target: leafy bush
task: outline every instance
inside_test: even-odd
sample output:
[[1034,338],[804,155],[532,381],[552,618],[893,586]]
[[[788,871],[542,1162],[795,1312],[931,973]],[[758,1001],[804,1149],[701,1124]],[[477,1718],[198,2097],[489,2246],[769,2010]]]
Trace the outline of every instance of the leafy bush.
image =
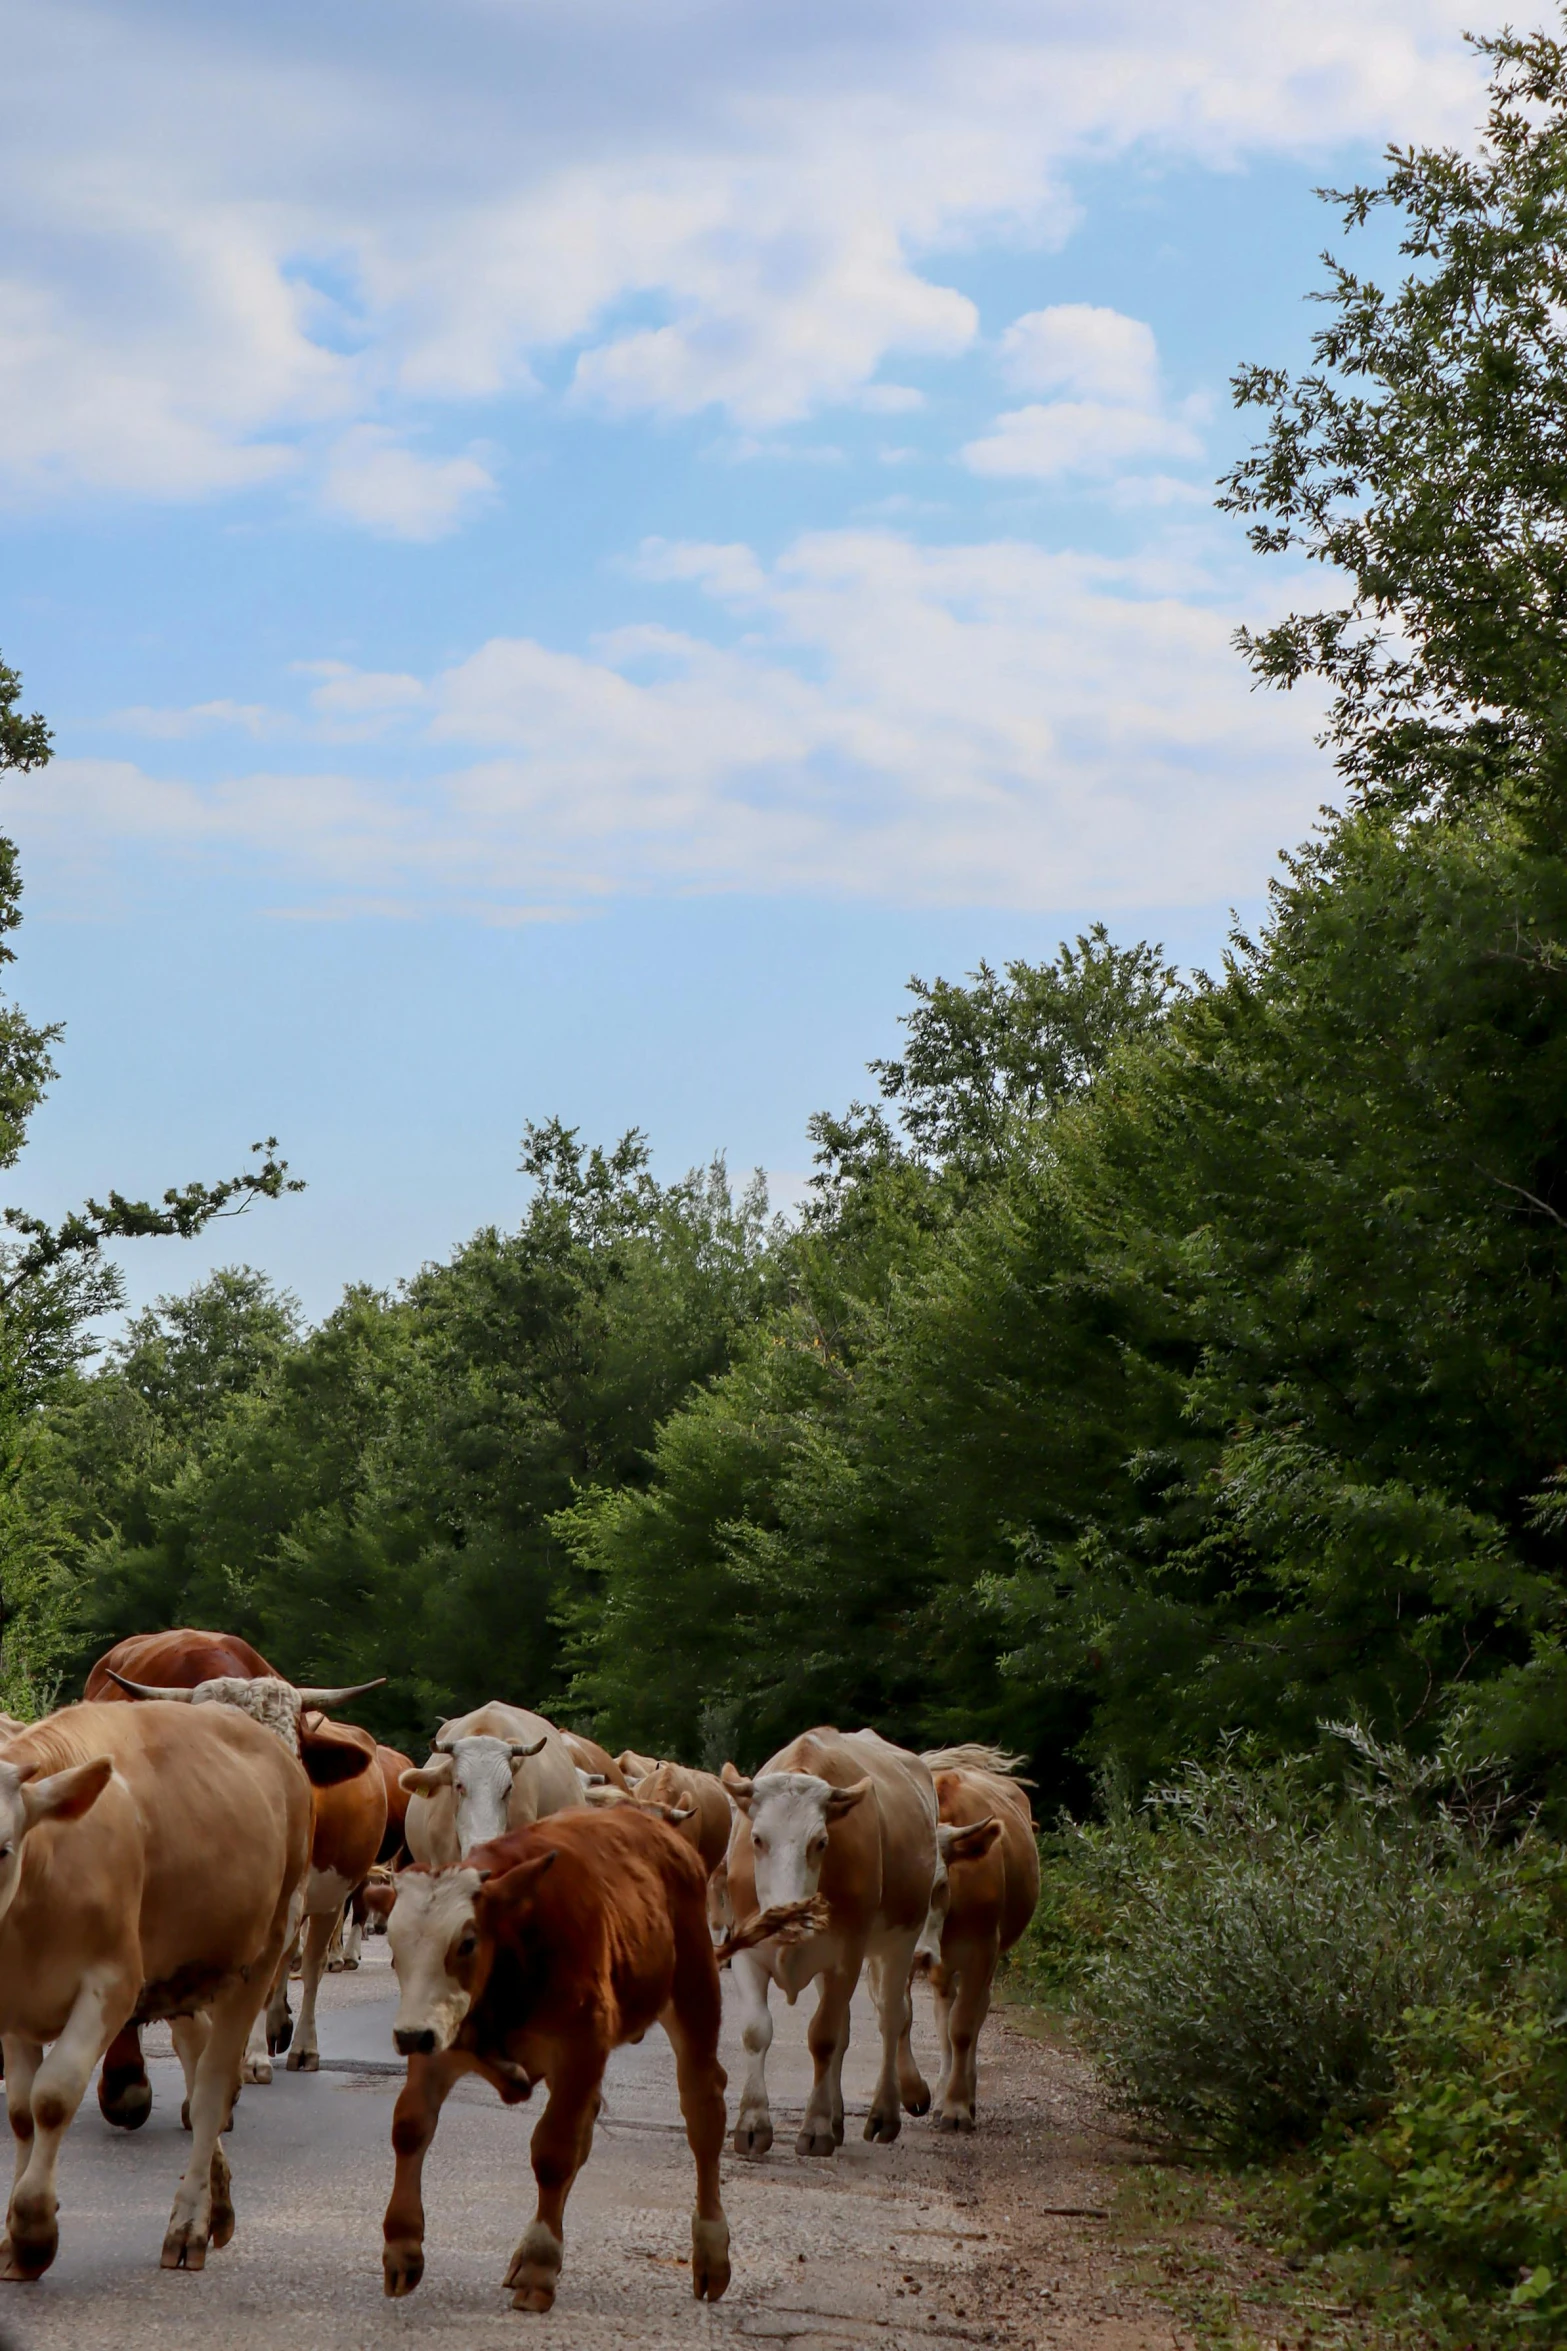
[[1174,2127],[1191,2141],[1234,2156],[1307,2142],[1329,2123],[1365,2119],[1395,2088],[1395,2040],[1406,2011],[1477,2000],[1490,1959],[1484,1922],[1511,1864],[1491,1850],[1472,1802],[1440,1801],[1434,1790],[1455,1768],[1450,1754],[1421,1766],[1354,1733],[1361,1769],[1337,1789],[1306,1759],[1250,1769],[1232,1755],[1212,1769],[1189,1765],[1179,1781],[1101,1827],[1077,1832],[1085,1863],[1110,1895],[1110,1923],[1103,1954],[1088,1974],[1087,2003],[1104,2069],[1129,2105]]
[[1567,2017],[1546,2015],[1527,1997],[1507,2013],[1471,2004],[1413,2011],[1392,2041],[1397,2086],[1384,2118],[1324,2149],[1309,2212],[1314,2235],[1335,2243],[1395,2242],[1438,2272],[1455,2297],[1502,2295],[1517,2324],[1560,2341],[1567,2330],[1567,2040]]

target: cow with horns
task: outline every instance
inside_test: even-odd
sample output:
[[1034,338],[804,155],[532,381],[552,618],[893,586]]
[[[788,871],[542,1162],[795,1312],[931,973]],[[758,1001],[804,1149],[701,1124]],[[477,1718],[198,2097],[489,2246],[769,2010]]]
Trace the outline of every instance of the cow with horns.
[[728,1855],[729,1894],[736,1915],[820,1897],[824,1914],[821,1929],[794,1945],[766,1944],[735,1960],[734,1976],[749,2063],[734,2138],[737,2154],[763,2156],[774,2139],[764,2069],[773,2033],[768,1993],[775,1982],[791,2002],[815,1978],[822,1988],[807,2034],[815,2075],[795,2144],[800,2155],[831,2157],[844,2135],[842,2077],[853,1991],[867,1961],[881,2032],[883,2064],[863,2135],[887,2144],[899,2136],[902,2109],[924,2114],[931,2097],[909,2050],[911,1966],[929,1911],[936,1861],[937,1802],[930,1772],[918,1756],[893,1746],[868,1729],[846,1734],[825,1726],[797,1737],[748,1780],[726,1763],[722,1780],[739,1813]]
[[299,1760],[265,1730],[230,1708],[82,1703],[25,1730],[0,1746],[0,2031],[8,2115],[18,2154],[0,2277],[33,2280],[52,2264],[58,2244],[56,2175],[61,2139],[108,2044],[139,2023],[168,2018],[185,2077],[192,2142],[162,2250],[163,2267],[196,2270],[234,2231],[229,2169],[221,2142],[248,2033],[286,1949],[310,1855],[311,1787]]
[[[270,2081],[272,2052],[289,2049],[289,2070],[315,2070],[319,2062],[315,2020],[316,2002],[328,1947],[343,1905],[375,1864],[386,1828],[386,1794],[373,1737],[353,1726],[327,1722],[323,1710],[343,1705],[380,1686],[384,1676],[363,1684],[325,1688],[297,1687],[269,1670],[257,1652],[231,1636],[179,1631],[124,1641],[94,1666],[87,1685],[109,1697],[190,1705],[222,1704],[250,1716],[304,1764],[314,1792],[311,1832],[311,1864],[300,1902],[303,1955],[301,2007],[297,2028],[288,2015],[288,1966],[281,1966],[263,2017],[258,2017],[243,2069],[247,2081]],[[99,2104],[109,2122],[134,2130],[150,2113],[151,2093],[135,2030],[129,2029],[110,2047],[99,2089]],[[131,1676],[128,1664],[171,1674],[163,1683]],[[207,1671],[214,1664],[245,1667],[245,1671]]]
[[493,1701],[467,1715],[441,1724],[428,1763],[403,1775],[402,1784],[410,1797],[404,1833],[414,1862],[435,1870],[455,1867],[477,1845],[584,1803],[583,1784],[566,1739],[546,1717]]

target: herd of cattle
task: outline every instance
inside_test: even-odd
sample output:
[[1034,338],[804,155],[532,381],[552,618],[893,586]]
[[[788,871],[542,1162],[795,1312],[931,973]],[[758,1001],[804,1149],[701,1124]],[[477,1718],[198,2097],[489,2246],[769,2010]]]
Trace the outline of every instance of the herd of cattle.
[[[242,2085],[269,2082],[277,2053],[292,2071],[317,2068],[316,1994],[339,1931],[351,1966],[367,1916],[384,1916],[399,1992],[393,2037],[408,2072],[393,2115],[395,2179],[384,2223],[384,2290],[406,2295],[423,2275],[422,2163],[447,2095],[473,2073],[513,2104],[545,2082],[549,2098],[531,2141],[539,2204],[506,2276],[517,2308],[548,2310],[560,2275],[565,2200],[590,2147],[609,2052],[662,2023],[675,2053],[679,2099],[698,2178],[691,2258],[694,2294],[715,2301],[729,2284],[729,2233],[718,2191],[727,2080],[719,2062],[720,1966],[732,1968],[748,2065],[733,2137],[738,2154],[763,2157],[774,2139],[766,2081],[773,1985],[790,2001],[820,1980],[808,2037],[815,2077],[795,2144],[800,2155],[831,2156],[845,2134],[842,2076],[852,1994],[866,1968],[880,2028],[881,2066],[864,2136],[886,2143],[933,2102],[911,2050],[913,1974],[929,1971],[942,2052],[934,2120],[950,2130],[975,2126],[976,2046],[999,1956],[1021,1936],[1038,1900],[1038,1862],[1028,1801],[1005,1756],[976,1745],[914,1755],[868,1731],[810,1730],[747,1779],[727,1763],[720,1777],[628,1751],[617,1757],[526,1710],[496,1703],[442,1726],[422,1767],[329,1714],[371,1688],[296,1688],[241,1639],[177,1630],[124,1640],[92,1669],[82,1701],[27,1727],[0,1717],[0,2044],[16,2162],[0,2278],[36,2280],[56,2256],[59,2145],[96,2069],[105,2118],[134,2131],[152,2107],[139,2028],[168,2019],[184,2078],[190,2149],[161,2254],[163,2267],[199,2270],[235,2227],[223,2136]],[[302,1976],[298,2018],[289,2015],[291,1957]]]

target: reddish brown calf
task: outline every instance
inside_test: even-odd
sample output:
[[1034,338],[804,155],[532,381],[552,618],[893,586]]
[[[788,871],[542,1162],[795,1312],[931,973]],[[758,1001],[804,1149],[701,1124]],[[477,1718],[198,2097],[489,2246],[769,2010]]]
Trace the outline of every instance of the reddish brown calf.
[[624,1806],[560,1813],[475,1849],[464,1866],[435,1873],[404,1871],[388,1931],[401,1994],[393,2038],[410,2063],[394,2117],[395,2183],[384,2221],[384,2291],[394,2298],[411,2292],[423,2274],[422,2166],[446,2097],[464,2074],[479,2073],[511,2104],[543,2080],[550,2095],[531,2142],[539,2205],[506,2273],[515,2308],[545,2312],[554,2301],[563,2255],[563,2214],[570,2188],[589,2152],[609,2052],[662,2022],[675,2051],[680,2102],[698,2179],[692,2230],[692,2288],[698,2299],[717,2300],[730,2282],[729,2234],[718,2190],[727,2080],[717,2057],[722,1994],[706,1916],[706,1878],[698,1855],[658,1817]]

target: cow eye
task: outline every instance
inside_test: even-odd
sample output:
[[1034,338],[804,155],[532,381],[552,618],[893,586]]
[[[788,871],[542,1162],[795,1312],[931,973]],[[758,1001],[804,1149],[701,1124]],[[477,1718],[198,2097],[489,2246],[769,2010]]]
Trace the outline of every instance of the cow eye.
[[809,1847],[809,1852],[812,1858],[818,1858],[825,1850],[827,1840],[825,1834],[819,1834],[811,1839]]
[[14,1848],[12,1841],[5,1841],[0,1847],[0,1862],[7,1860],[12,1856]]
[[754,1851],[764,1854],[768,1849],[767,1840],[759,1836],[754,1836],[753,1841]]
[[472,1956],[477,1947],[477,1934],[471,1930],[462,1935],[457,1948],[457,1954],[459,1958],[467,1958]]

